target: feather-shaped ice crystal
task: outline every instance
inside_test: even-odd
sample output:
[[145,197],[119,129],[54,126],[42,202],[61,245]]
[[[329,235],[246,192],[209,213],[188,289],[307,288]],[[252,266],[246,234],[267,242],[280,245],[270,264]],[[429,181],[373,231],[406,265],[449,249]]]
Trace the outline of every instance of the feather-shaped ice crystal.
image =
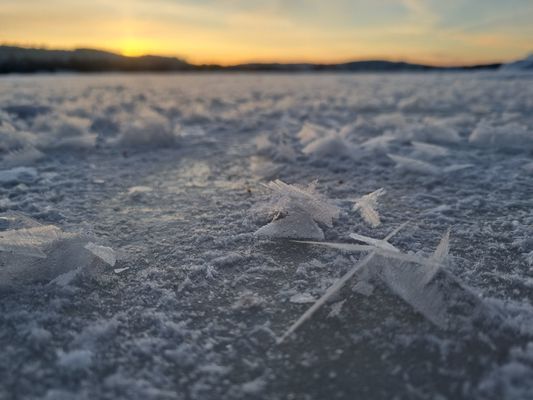
[[313,184],[305,188],[301,188],[294,185],[287,184],[280,180],[276,180],[265,185],[273,191],[275,197],[273,206],[277,213],[298,214],[308,214],[315,222],[323,224],[329,227],[333,226],[333,219],[338,218],[340,211],[338,207],[329,203],[325,198],[316,192]]
[[431,257],[432,260],[436,262],[428,267],[429,268],[425,271],[425,275],[423,279],[423,284],[426,284],[431,281],[440,268],[440,267],[447,257],[449,253],[449,249],[450,229],[448,229],[441,239],[434,253]]
[[381,223],[380,216],[376,210],[377,204],[379,198],[386,193],[385,189],[381,188],[373,192],[363,196],[356,201],[353,207],[353,211],[359,211],[362,217],[370,226],[375,227],[379,226]]
[[43,248],[60,239],[62,233],[60,229],[51,225],[46,225],[44,226],[40,226],[10,230],[0,232],[0,251],[8,252],[16,254],[39,258],[46,258],[46,254],[43,252]]
[[84,248],[90,251],[94,255],[99,258],[103,261],[111,266],[114,266],[116,262],[116,256],[115,252],[112,248],[104,246],[98,245],[90,241]]
[[442,175],[453,172],[472,167],[472,164],[453,164],[449,166],[442,168],[428,162],[412,158],[395,155],[391,154],[387,154],[387,156],[396,162],[396,168],[409,172],[420,173],[425,174],[436,175]]

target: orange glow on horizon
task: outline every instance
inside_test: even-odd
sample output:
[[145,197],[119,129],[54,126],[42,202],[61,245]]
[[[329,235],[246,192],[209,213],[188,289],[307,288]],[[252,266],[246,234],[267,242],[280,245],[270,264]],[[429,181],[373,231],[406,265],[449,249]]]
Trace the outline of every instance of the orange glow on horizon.
[[[25,45],[37,44],[56,49],[93,48],[115,52],[127,56],[156,55],[179,57],[193,64],[214,64],[227,65],[258,62],[301,63],[331,63],[375,59],[421,63],[433,65],[469,65],[504,61],[522,58],[533,50],[531,39],[533,35],[533,2],[529,5],[520,0],[508,0],[517,3],[516,8],[503,4],[491,4],[492,10],[481,0],[458,0],[452,4],[435,4],[422,0],[393,0],[352,2],[332,0],[326,4],[321,0],[306,0],[305,9],[289,2],[269,2],[254,0],[221,0],[206,2],[186,0],[154,0],[150,2],[139,0],[116,0],[112,3],[101,0],[86,2],[71,0],[50,0],[46,2],[11,0],[3,0],[0,16],[0,42]],[[461,16],[470,11],[470,20]],[[484,15],[475,11],[482,8]]]
[[134,38],[127,38],[125,39],[120,39],[117,44],[112,47],[117,49],[113,51],[122,55],[130,57],[136,57],[152,54],[154,53],[148,50],[152,46],[148,46],[145,40],[136,39]]

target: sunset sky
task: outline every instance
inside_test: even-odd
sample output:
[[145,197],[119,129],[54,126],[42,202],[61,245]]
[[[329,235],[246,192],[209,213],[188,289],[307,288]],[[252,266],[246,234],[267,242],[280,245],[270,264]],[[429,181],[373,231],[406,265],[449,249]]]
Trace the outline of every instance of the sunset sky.
[[252,61],[297,61],[330,62],[373,58],[394,59],[440,64],[468,64],[521,58],[533,51],[533,0],[250,0],[94,0],[86,1],[64,0],[0,0],[0,43],[58,48],[90,47],[116,51],[126,55],[157,54],[183,57],[191,62],[229,64]]

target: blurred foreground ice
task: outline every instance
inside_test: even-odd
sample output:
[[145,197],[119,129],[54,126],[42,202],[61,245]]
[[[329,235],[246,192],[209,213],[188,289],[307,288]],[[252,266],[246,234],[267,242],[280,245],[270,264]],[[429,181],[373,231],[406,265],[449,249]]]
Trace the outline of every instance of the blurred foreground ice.
[[[0,215],[0,287],[11,287],[38,282],[48,282],[56,279],[63,274],[69,273],[73,277],[73,271],[79,271],[88,266],[95,263],[95,256],[111,266],[115,266],[116,260],[115,252],[111,248],[90,243],[91,238],[82,233],[66,232],[53,225],[43,225],[32,219],[21,214],[8,212]],[[61,278],[58,282],[64,282]]]

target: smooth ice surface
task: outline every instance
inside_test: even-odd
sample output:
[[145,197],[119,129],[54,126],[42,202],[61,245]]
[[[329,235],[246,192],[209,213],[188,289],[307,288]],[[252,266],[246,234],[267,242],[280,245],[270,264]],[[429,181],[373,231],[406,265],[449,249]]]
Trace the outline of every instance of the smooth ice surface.
[[[503,71],[476,73],[376,74],[132,74],[1,76],[0,82],[0,191],[0,211],[23,213],[38,225],[0,220],[0,232],[10,232],[0,253],[0,398],[36,399],[322,399],[425,399],[523,400],[533,397],[533,296],[532,181],[533,75]],[[278,237],[259,237],[253,233],[284,220],[293,230],[309,224],[321,245],[297,243]],[[373,228],[352,210],[353,200],[381,188],[386,189],[377,206],[381,224]],[[356,267],[375,246],[349,238],[351,233],[379,240],[408,219],[410,223],[388,242],[400,252],[380,248],[362,268]],[[77,235],[42,246],[31,246],[34,226],[52,226]],[[313,305],[307,301],[323,298],[315,312],[279,346],[275,341]],[[90,242],[112,249],[118,258],[113,268],[84,247]],[[14,251],[38,248],[47,255],[43,259]],[[437,248],[449,254],[441,264],[431,258]],[[290,223],[296,211],[306,219]]]

